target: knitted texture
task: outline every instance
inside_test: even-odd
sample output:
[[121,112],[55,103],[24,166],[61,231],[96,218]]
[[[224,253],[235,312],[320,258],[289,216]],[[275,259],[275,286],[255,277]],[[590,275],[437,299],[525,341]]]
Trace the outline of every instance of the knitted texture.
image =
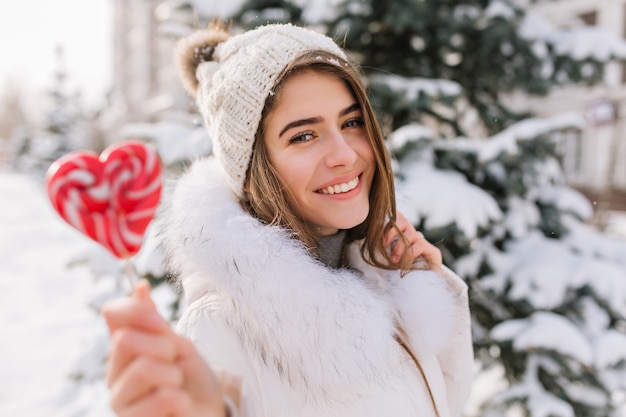
[[260,121],[266,99],[274,87],[278,77],[289,63],[306,52],[321,51],[331,53],[345,60],[345,54],[333,40],[323,34],[288,24],[264,26],[232,37],[216,47],[212,62],[202,62],[197,69],[196,76],[199,82],[197,101],[212,139],[214,152],[226,173],[230,186],[239,197],[243,196],[243,188],[246,172],[251,159],[254,140]]

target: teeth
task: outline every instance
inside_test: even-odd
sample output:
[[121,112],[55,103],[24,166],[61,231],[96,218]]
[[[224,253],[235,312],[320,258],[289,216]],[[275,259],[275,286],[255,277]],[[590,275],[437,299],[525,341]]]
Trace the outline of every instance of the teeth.
[[318,191],[323,194],[333,194],[344,193],[349,191],[353,189],[358,185],[359,179],[360,178],[356,177],[354,179],[346,183],[338,184],[324,188]]

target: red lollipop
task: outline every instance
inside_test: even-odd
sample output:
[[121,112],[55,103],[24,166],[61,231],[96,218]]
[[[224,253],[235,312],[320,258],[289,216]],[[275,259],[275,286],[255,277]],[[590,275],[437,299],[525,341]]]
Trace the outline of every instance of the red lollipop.
[[112,252],[117,258],[127,258],[135,254],[140,250],[145,232],[158,207],[162,186],[160,161],[155,150],[141,142],[132,141],[115,144],[109,147],[99,156],[91,152],[72,152],[60,158],[51,165],[47,174],[47,192],[54,208],[65,221]]

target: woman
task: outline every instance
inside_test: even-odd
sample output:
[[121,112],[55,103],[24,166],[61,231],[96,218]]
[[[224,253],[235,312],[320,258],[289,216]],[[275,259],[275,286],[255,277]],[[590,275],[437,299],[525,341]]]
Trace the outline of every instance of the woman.
[[331,39],[309,30],[287,25],[269,25],[231,37],[218,27],[198,32],[182,42],[178,53],[185,86],[195,95],[214,143],[215,157],[197,162],[178,183],[163,234],[173,270],[178,273],[189,305],[179,323],[179,337],[158,316],[143,284],[131,298],[108,305],[104,313],[114,340],[108,374],[113,407],[120,416],[223,416],[225,412],[253,416],[459,416],[471,385],[472,355],[466,284],[440,264],[440,254],[395,211],[393,179],[382,136],[357,72],[341,49]]

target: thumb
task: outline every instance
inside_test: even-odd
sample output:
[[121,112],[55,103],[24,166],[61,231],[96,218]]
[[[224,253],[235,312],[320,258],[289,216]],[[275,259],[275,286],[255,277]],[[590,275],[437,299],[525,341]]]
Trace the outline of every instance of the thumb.
[[137,283],[134,288],[131,296],[135,298],[139,301],[146,302],[155,306],[150,296],[150,286],[149,282],[145,279],[140,279]]
[[111,333],[121,327],[128,326],[140,328],[146,331],[160,332],[170,327],[165,319],[161,317],[154,302],[150,296],[150,288],[149,283],[145,280],[141,280],[135,287],[131,296],[118,299],[107,302],[103,307],[102,312]]

